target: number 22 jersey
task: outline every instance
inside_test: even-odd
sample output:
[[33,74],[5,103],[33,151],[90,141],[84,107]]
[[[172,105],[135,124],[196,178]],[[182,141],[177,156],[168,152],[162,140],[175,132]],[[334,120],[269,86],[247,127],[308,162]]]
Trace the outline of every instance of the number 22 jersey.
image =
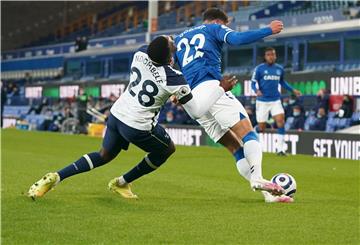
[[178,100],[191,93],[190,87],[185,80],[181,72],[174,69],[170,65],[160,66],[155,66],[146,53],[147,46],[143,46],[134,54],[131,69],[130,82],[126,90],[114,104],[110,110],[113,115],[122,122],[133,128],[140,130],[150,130],[157,124],[158,114],[161,108],[167,101],[171,95],[175,95]]
[[202,82],[208,80],[221,80],[222,77],[221,72],[221,54],[222,46],[226,41],[226,36],[233,30],[223,25],[213,24],[203,24],[190,29],[189,29],[178,35],[174,40],[177,48],[175,56],[175,61],[180,67],[191,88],[192,89]]

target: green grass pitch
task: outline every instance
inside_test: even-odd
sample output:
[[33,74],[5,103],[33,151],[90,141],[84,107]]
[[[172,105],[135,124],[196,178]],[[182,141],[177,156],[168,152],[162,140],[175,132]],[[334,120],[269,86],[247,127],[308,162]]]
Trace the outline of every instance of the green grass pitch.
[[143,157],[144,153],[132,145],[128,152],[123,152],[112,162],[102,167],[66,180],[42,199],[31,201],[23,195],[31,184],[48,171],[55,171],[77,159],[82,154],[98,150],[102,139],[79,136],[71,136],[52,133],[28,132],[13,130],[2,130],[2,199],[2,244],[180,244],[359,244],[359,162],[335,159],[315,158],[308,156],[291,156],[283,158],[270,154],[265,154],[263,164],[264,176],[268,178],[279,172],[289,172],[297,179],[298,191],[295,204],[265,204],[260,194],[251,191],[248,184],[238,174],[231,155],[224,148],[198,147],[178,147],[174,156],[157,171],[134,182],[133,191],[141,198],[136,201],[125,200],[107,190],[107,184],[110,179],[123,173],[133,166]]

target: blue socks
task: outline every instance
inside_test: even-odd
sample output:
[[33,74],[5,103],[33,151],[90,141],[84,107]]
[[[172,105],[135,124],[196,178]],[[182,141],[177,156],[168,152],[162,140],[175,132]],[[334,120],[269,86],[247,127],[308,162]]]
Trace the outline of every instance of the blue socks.
[[87,154],[86,154],[79,159],[75,162],[71,164],[57,172],[59,174],[60,178],[61,181],[71,176],[88,171],[92,169],[103,165],[107,162],[102,159],[99,152],[95,152]]
[[233,153],[234,158],[235,156],[236,162],[237,162],[242,159],[245,158],[244,154],[244,150],[241,146],[235,153]]
[[244,144],[249,141],[253,140],[258,141],[258,137],[257,135],[254,131],[250,131],[247,135],[244,136],[242,140]]

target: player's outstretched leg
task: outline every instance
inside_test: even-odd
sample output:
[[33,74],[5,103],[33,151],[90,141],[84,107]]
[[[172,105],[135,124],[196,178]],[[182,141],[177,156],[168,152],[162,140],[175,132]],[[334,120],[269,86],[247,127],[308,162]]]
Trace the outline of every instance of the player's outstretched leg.
[[269,181],[264,179],[262,175],[262,148],[258,140],[257,134],[254,131],[249,120],[246,117],[234,125],[231,129],[237,136],[242,139],[243,145],[244,156],[249,164],[250,168],[250,185],[253,190],[267,191],[273,195],[281,195],[285,192],[282,187]]
[[[245,157],[243,147],[240,146],[240,143],[235,134],[230,130],[228,130],[220,139],[218,142],[228,149],[233,155],[235,159],[237,169],[240,175],[250,182],[250,165]],[[260,192],[263,194],[266,203],[281,202],[287,203],[294,202],[292,198],[284,195],[280,196],[276,196],[272,195],[268,192],[264,191]]]
[[102,149],[98,152],[94,152],[86,154],[81,157],[76,161],[70,164],[64,168],[56,172],[47,174],[40,179],[31,186],[27,194],[27,195],[33,199],[41,197],[56,186],[59,183],[68,177],[92,170],[93,169],[101,166],[111,161],[120,153],[121,149],[127,149],[129,143],[119,134],[112,120],[108,120],[106,133],[103,141],[103,145]]
[[90,153],[84,155],[79,159],[73,163],[70,164],[64,168],[56,172],[48,173],[45,175],[31,186],[28,192],[28,196],[34,199],[34,198],[41,197],[46,194],[49,190],[53,189],[56,185],[65,179],[71,176],[92,170],[93,169],[101,166],[111,161],[117,154],[114,156],[110,156],[104,148],[100,152],[96,152]]

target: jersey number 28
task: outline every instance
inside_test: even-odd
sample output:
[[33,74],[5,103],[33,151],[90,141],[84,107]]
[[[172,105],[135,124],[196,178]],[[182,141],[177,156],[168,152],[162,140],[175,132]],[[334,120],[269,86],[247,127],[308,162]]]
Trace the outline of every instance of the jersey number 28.
[[[153,97],[158,94],[159,90],[155,83],[153,81],[149,80],[145,80],[142,84],[142,88],[139,92],[137,97],[140,104],[146,107],[152,106],[155,102],[155,98]],[[131,72],[131,74],[135,73],[136,75],[136,79],[129,84],[128,89],[129,93],[134,97],[136,96],[136,93],[131,89],[137,86],[141,81],[142,76],[138,68],[134,67],[132,67]]]
[[[184,67],[195,59],[203,56],[204,55],[203,51],[198,50],[203,48],[205,43],[205,37],[203,34],[199,33],[199,34],[194,35],[190,41],[186,38],[182,38],[179,42],[177,46],[177,51],[180,51],[182,48],[182,46],[185,46],[185,51],[182,63],[182,67]],[[191,55],[190,54],[191,49],[190,45],[194,46],[195,48],[195,54]]]

